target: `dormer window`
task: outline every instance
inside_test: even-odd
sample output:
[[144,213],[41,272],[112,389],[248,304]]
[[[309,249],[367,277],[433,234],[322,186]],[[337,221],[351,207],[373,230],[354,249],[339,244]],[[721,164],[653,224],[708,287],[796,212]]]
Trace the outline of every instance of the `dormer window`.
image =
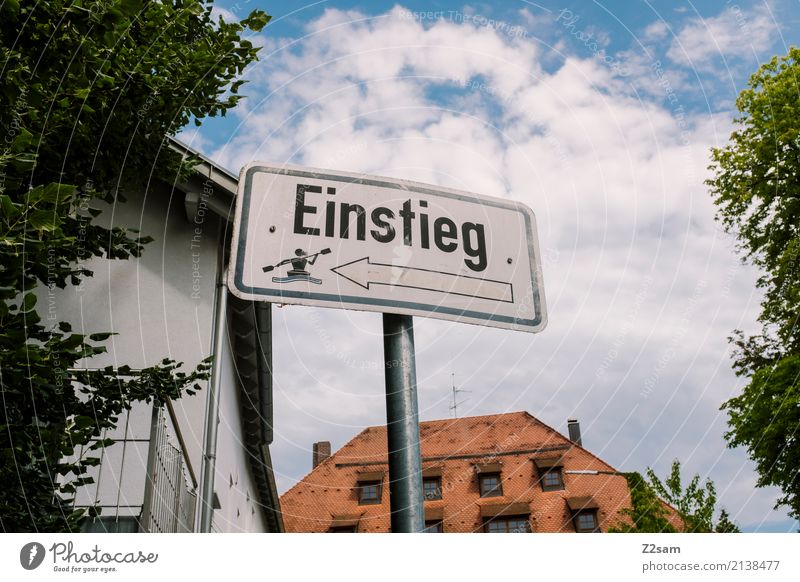
[[564,489],[564,485],[562,475],[562,471],[561,467],[553,467],[543,472],[541,478],[542,490],[547,491],[560,490]]
[[350,514],[343,514],[339,515],[334,515],[328,530],[329,533],[357,533],[360,519],[360,515]]
[[444,531],[443,527],[443,523],[440,519],[439,521],[425,521],[425,526],[422,533],[443,533]]
[[491,519],[484,522],[484,533],[531,533],[530,523],[526,516],[511,516],[509,517],[500,517]]
[[539,481],[543,491],[555,491],[564,489],[563,470],[562,468],[563,462],[561,458],[549,458],[547,459],[533,459],[539,475]]
[[599,527],[598,512],[598,504],[590,497],[572,497],[567,499],[567,505],[572,515],[572,519],[576,532],[581,533],[589,533],[601,531]]
[[423,495],[425,501],[430,501],[442,499],[441,477],[430,477],[428,478],[423,478]]
[[584,510],[577,513],[575,517],[575,522],[576,532],[581,533],[598,532],[597,514],[597,510]]
[[360,505],[379,504],[382,502],[382,485],[384,472],[371,472],[358,473],[357,484],[358,502]]
[[483,497],[492,497],[503,496],[501,472],[503,466],[498,462],[493,462],[489,463],[477,463],[473,466],[477,474],[480,496]]
[[483,531],[486,533],[528,533],[532,531],[530,517],[530,510],[528,502],[516,502],[512,503],[485,505],[481,505],[481,516],[483,520]]
[[425,526],[423,533],[444,533],[444,512],[443,507],[427,507],[424,512]]
[[480,494],[481,497],[490,497],[501,496],[503,495],[501,478],[499,473],[491,473],[487,474],[479,474]]
[[422,472],[423,494],[424,501],[434,501],[443,499],[442,478],[442,465],[435,465],[424,468]]
[[380,504],[382,495],[381,481],[365,481],[363,482],[359,482],[359,504]]

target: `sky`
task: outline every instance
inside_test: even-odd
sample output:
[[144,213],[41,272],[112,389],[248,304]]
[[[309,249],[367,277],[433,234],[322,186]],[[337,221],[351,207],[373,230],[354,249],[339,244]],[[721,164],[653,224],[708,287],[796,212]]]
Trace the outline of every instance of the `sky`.
[[[543,333],[530,334],[417,317],[414,321],[420,419],[452,418],[453,384],[459,389],[456,414],[466,416],[525,410],[563,433],[569,416],[580,419],[584,446],[621,471],[653,470],[664,478],[674,458],[681,460],[685,480],[696,474],[714,481],[720,502],[745,531],[797,531],[785,509],[773,510],[778,490],[756,487],[757,475],[744,450],[726,448],[726,414],[720,404],[739,393],[747,380],[734,376],[728,337],[735,328],[755,332],[760,299],[754,284],[759,273],[738,259],[734,237],[720,230],[706,185],[710,149],[724,146],[734,126],[736,96],[759,65],[798,43],[800,6],[791,0],[721,2],[645,1],[588,2],[375,2],[321,1],[313,3],[224,0],[214,10],[226,20],[245,17],[253,8],[264,8],[274,19],[250,40],[261,46],[260,61],[246,69],[245,100],[232,112],[178,136],[236,174],[248,162],[288,163],[413,180],[523,202],[537,215],[549,322]],[[379,314],[293,306],[274,309],[275,439],[271,449],[281,493],[310,471],[312,442],[329,439],[336,450],[367,426],[385,424],[382,328]]]

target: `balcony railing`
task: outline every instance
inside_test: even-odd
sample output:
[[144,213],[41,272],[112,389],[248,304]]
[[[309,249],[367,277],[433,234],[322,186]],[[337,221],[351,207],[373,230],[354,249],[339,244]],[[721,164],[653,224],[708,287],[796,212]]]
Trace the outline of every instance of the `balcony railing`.
[[89,469],[94,482],[77,489],[75,508],[94,506],[100,511],[100,516],[89,521],[84,531],[133,532],[190,532],[194,530],[197,478],[186,452],[186,448],[171,402],[164,404],[138,404],[120,416],[116,429],[104,431],[98,440],[114,441],[92,452],[86,448],[75,453],[100,456],[100,465]]

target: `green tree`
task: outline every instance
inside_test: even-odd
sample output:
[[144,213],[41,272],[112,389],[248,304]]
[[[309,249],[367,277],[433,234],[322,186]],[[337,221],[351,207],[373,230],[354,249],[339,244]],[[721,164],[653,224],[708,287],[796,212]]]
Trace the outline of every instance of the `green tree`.
[[725,435],[730,447],[745,446],[759,473],[758,486],[779,486],[783,493],[777,504],[788,506],[793,517],[800,518],[800,447],[798,443],[800,424],[800,288],[800,48],[791,48],[787,55],[773,59],[759,68],[737,99],[738,116],[735,120],[737,127],[726,146],[712,150],[711,178],[707,182],[717,208],[717,218],[728,232],[736,236],[743,260],[749,261],[762,271],[756,285],[763,291],[759,332],[750,336],[736,329],[730,341],[735,345],[734,368],[737,374],[750,379],[741,395],[727,401],[722,406],[728,413],[729,430]]
[[[738,527],[731,520],[726,510],[722,508],[717,524],[712,523],[717,499],[713,482],[708,479],[702,487],[699,475],[695,475],[684,489],[682,482],[680,461],[674,460],[669,474],[663,482],[649,467],[647,471],[647,481],[637,472],[626,474],[631,496],[631,507],[619,512],[628,519],[617,524],[609,531],[621,533],[707,533],[716,531],[722,533],[739,532]],[[669,512],[665,502],[675,509],[684,525],[677,530],[668,520]]]
[[620,513],[630,519],[621,522],[608,530],[613,533],[672,533],[676,531],[667,518],[668,512],[666,507],[639,472],[625,473],[631,496],[631,507],[623,509]]
[[652,469],[647,468],[647,476],[655,494],[675,508],[684,523],[683,531],[687,533],[705,533],[713,531],[713,525],[712,521],[716,503],[716,494],[714,483],[710,480],[706,480],[704,486],[700,486],[700,475],[695,475],[684,489],[681,480],[680,463],[677,459],[673,461],[670,473],[663,482]]
[[739,527],[731,520],[729,515],[725,509],[722,509],[717,523],[714,528],[714,532],[719,533],[740,533]]
[[88,481],[87,467],[97,462],[91,459],[68,460],[78,446],[85,445],[115,423],[119,414],[137,401],[164,400],[192,392],[208,374],[208,361],[188,373],[170,359],[140,371],[127,366],[75,372],[76,363],[105,351],[106,332],[87,336],[74,333],[66,322],[43,321],[33,290],[75,285],[92,275],[85,260],[97,257],[124,259],[139,256],[149,239],[128,228],[95,225],[99,204],[123,202],[125,188],[141,187],[152,178],[174,179],[182,170],[179,157],[168,148],[166,139],[192,120],[199,125],[203,117],[222,115],[237,103],[242,69],[256,58],[257,48],[243,36],[247,28],[258,32],[270,18],[258,10],[239,23],[213,22],[210,2],[199,0],[6,0],[0,4],[0,272],[0,482],[0,529],[7,531],[63,531],[76,529],[83,515],[70,512],[75,489]]

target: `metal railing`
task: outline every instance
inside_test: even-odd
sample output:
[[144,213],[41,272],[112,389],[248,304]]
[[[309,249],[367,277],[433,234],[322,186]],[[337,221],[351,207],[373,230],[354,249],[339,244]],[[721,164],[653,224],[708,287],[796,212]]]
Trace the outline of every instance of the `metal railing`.
[[[168,441],[168,431],[165,407],[154,404],[153,407],[144,501],[140,521],[143,531],[155,533],[193,532],[196,496],[186,479],[184,469],[194,478],[193,471],[187,469],[188,464],[183,452]],[[173,417],[173,424],[177,425]]]
[[[98,454],[101,463],[93,472],[94,483],[80,488],[76,500],[76,507],[93,507],[100,510],[100,516],[85,525],[84,531],[132,531],[169,533],[194,531],[197,494],[197,478],[186,452],[186,448],[172,403],[158,403],[148,406],[142,403],[135,406],[136,410],[125,412],[117,429],[104,431],[98,440],[112,440],[112,444],[105,445],[91,453],[89,446],[81,448],[77,455]],[[177,440],[178,447],[172,444],[171,440]]]

